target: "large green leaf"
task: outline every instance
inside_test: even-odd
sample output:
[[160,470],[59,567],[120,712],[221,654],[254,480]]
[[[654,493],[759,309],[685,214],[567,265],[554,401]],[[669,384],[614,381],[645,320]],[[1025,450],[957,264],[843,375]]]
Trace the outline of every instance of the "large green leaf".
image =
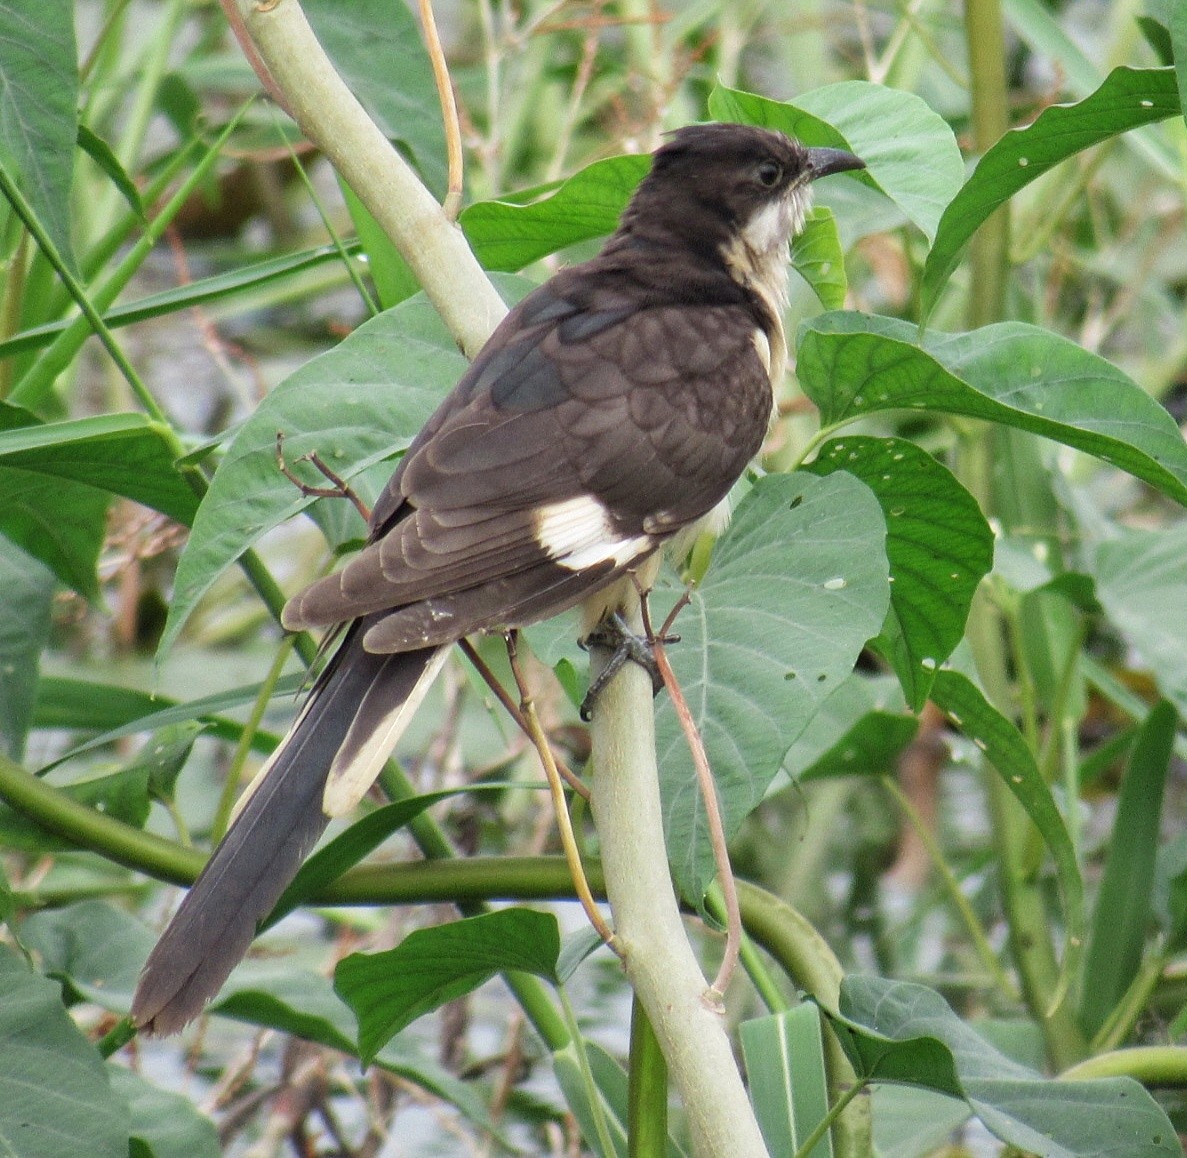
[[1163,695],[1173,701],[1181,714],[1187,714],[1187,667],[1182,660],[1187,651],[1187,620],[1180,610],[1187,606],[1187,525],[1180,524],[1155,532],[1126,531],[1119,538],[1102,543],[1089,553],[1088,566],[1096,582],[1096,594],[1111,623],[1122,632],[1155,677]]
[[[704,742],[716,782],[728,836],[761,800],[789,748],[828,696],[849,674],[865,643],[880,630],[890,600],[884,522],[877,500],[865,485],[844,472],[822,479],[802,473],[763,478],[740,505],[729,528],[718,542],[710,570],[676,623],[681,642],[669,650],[672,665]],[[705,818],[686,741],[669,702],[664,699],[657,712],[657,748],[664,801],[667,845],[679,886],[686,897],[699,901],[714,871]]]
[[303,865],[260,926],[261,931],[272,926],[308,898],[331,884],[350,868],[357,864],[395,832],[407,826],[418,816],[436,803],[464,793],[504,792],[510,787],[507,783],[485,782],[461,788],[442,790],[396,801],[369,813],[315,852]]
[[74,999],[91,1001],[113,1012],[124,1013],[129,1009],[143,963],[155,940],[154,934],[126,912],[105,901],[87,900],[56,909],[33,914],[21,925],[22,939],[28,948],[36,952],[45,973],[62,981]]
[[523,204],[522,195],[514,201],[503,200],[474,203],[462,212],[459,221],[471,245],[485,269],[514,271],[562,248],[612,233],[633,191],[650,166],[650,156],[632,155],[604,159],[586,167],[540,198]]
[[[742,1022],[739,1028],[751,1099],[770,1154],[799,1155],[803,1144],[829,1112],[828,1095],[820,1011],[816,1005],[807,1002],[792,1009]],[[803,1158],[832,1158],[833,1150],[831,1134],[827,1132]]]
[[[194,520],[192,534],[179,562],[167,626],[161,644],[162,654],[172,643],[181,626],[219,574],[269,530],[306,508],[312,502],[279,472],[276,461],[276,432],[285,434],[285,456],[290,461],[314,450],[338,473],[349,480],[369,466],[405,448],[467,365],[442,323],[423,297],[417,297],[367,322],[334,349],[309,362],[270,393],[234,437]],[[307,467],[309,481],[315,485],[325,482]]]
[[214,1123],[198,1109],[191,1099],[153,1085],[142,1077],[118,1065],[109,1064],[108,1071],[114,1093],[128,1105],[131,1135],[148,1149],[152,1158],[218,1158],[222,1151]]
[[[601,1146],[597,1122],[590,1101],[590,1087],[578,1048],[573,1042],[552,1054],[553,1071],[570,1111],[578,1123],[582,1140],[599,1158],[628,1158],[632,1152],[629,1141],[629,1123],[630,1079],[621,1064],[609,1053],[595,1042],[587,1040],[582,1045],[588,1065],[588,1073],[600,1102],[601,1118],[608,1132],[613,1151],[608,1156]],[[663,1152],[666,1158],[682,1158],[685,1153],[669,1132]],[[645,1150],[649,1154],[658,1153],[654,1150]]]
[[965,169],[950,126],[917,95],[862,81],[845,81],[799,95],[794,102],[783,103],[719,86],[709,96],[709,112],[719,120],[739,121],[779,129],[809,145],[847,148],[866,162],[865,176],[857,175],[858,180],[874,182],[930,240],[934,235],[944,209],[960,187]]
[[862,480],[877,497],[887,521],[886,550],[893,582],[890,611],[881,635],[881,648],[892,662],[913,711],[922,709],[938,666],[947,659],[962,637],[975,589],[993,564],[993,535],[975,500],[940,462],[914,444],[898,439],[851,436],[828,441],[808,469],[823,476],[842,469]]
[[74,6],[70,0],[47,0],[34,5],[8,2],[0,3],[0,163],[18,185],[63,258],[73,267],[69,220],[69,204],[78,127],[79,88],[74,30]]
[[27,1158],[123,1158],[128,1156],[129,1125],[127,1108],[113,1092],[101,1056],[76,1027],[63,1006],[59,984],[35,974],[7,947],[0,946],[0,1152]]
[[474,989],[498,973],[508,971],[526,972],[557,982],[556,967],[560,949],[559,931],[554,916],[521,908],[512,908],[416,931],[393,950],[370,955],[354,954],[341,961],[335,972],[335,990],[353,1010],[359,1022],[359,1056],[367,1064],[393,1035],[422,1015]]
[[833,212],[827,206],[816,206],[808,211],[803,232],[793,240],[792,261],[798,273],[804,278],[826,310],[843,308],[848,286],[842,245]]
[[1120,467],[1183,503],[1187,503],[1187,445],[1170,415],[1117,367],[1066,339],[1041,328],[1011,321],[960,334],[929,333],[920,348],[917,328],[899,320],[850,312],[833,312],[808,321],[800,330],[797,370],[803,388],[820,409],[824,425],[838,424],[877,411],[909,409],[964,415],[1030,431],[1077,448]]
[[1181,111],[1174,69],[1136,69],[1123,67],[1115,69],[1094,93],[1076,104],[1048,106],[1031,125],[1005,133],[982,157],[971,177],[946,207],[924,269],[922,284],[922,313],[926,318],[961,256],[962,250],[981,223],[1010,197],[1062,161],[1105,140],[1149,123],[1165,119]]
[[1183,1154],[1173,1127],[1165,1113],[1139,1083],[1129,1078],[1071,1081],[1049,1080],[1002,1055],[959,1018],[938,993],[921,985],[853,975],[842,980],[839,1015],[829,1015],[832,1025],[859,1074],[872,1081],[905,1082],[964,1099],[983,1123],[1002,1142],[1047,1158],[1157,1158]]
[[99,593],[96,568],[106,529],[106,514],[111,495],[85,485],[64,481],[39,472],[0,465],[0,492],[4,500],[0,510],[0,533],[49,568],[60,581],[92,600],[98,599]]
[[1146,941],[1159,845],[1163,798],[1177,722],[1175,710],[1166,700],[1153,707],[1140,729],[1121,788],[1105,869],[1099,890],[1084,965],[1080,1020],[1088,1037],[1095,1035],[1126,991],[1139,969]]
[[790,777],[807,780],[850,775],[886,774],[894,771],[899,756],[918,731],[918,718],[907,712],[898,682],[891,676],[869,677],[855,671],[824,702],[786,754],[783,765]]
[[0,604],[0,750],[19,763],[23,756],[25,739],[33,714],[38,681],[39,657],[50,633],[52,601],[56,585],[53,575],[46,567],[14,544],[0,537],[0,589],[4,594]]
[[1168,29],[1172,43],[1175,66],[1176,80],[1179,96],[1181,110],[1187,118],[1187,8],[1180,4],[1175,4],[1171,6]]
[[402,144],[411,155],[426,184],[439,196],[444,196],[446,182],[446,154],[440,104],[427,52],[417,23],[409,7],[400,0],[354,0],[346,6],[335,0],[303,0],[302,8],[322,45],[349,87],[387,137]]
[[43,424],[21,408],[0,404],[0,466],[83,484],[140,502],[188,526],[192,521],[199,502],[176,468],[176,443],[171,430],[139,413],[117,413]]

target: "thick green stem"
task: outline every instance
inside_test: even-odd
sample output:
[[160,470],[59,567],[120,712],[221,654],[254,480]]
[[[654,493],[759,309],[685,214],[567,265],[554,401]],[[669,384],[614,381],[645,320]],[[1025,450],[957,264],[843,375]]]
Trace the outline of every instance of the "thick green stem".
[[[1059,969],[1042,892],[1029,854],[1031,823],[1000,777],[987,768],[984,783],[991,815],[1000,886],[1012,953],[1020,975],[1024,999],[1043,1030],[1048,1052],[1056,1066],[1064,1067],[1083,1056],[1086,1046],[1067,1001],[1053,1012],[1048,1007],[1058,981]],[[970,67],[971,113],[975,150],[982,154],[1010,127],[1001,0],[965,0],[965,28]],[[999,210],[979,229],[970,252],[971,285],[967,312],[970,329],[990,324],[1005,317],[1010,223],[1004,210]],[[1015,716],[1002,616],[982,589],[972,607],[967,634],[982,685],[989,701],[1010,718]],[[978,426],[965,434],[958,450],[957,474],[991,517],[999,512],[993,470],[1000,432]]]
[[648,1158],[665,1155],[667,1151],[668,1098],[667,1066],[658,1041],[642,1006],[637,998],[632,1002],[630,1048],[628,1110],[628,1158]]
[[[1006,77],[1004,30],[999,0],[965,0],[965,31],[969,57],[971,105],[974,150],[979,154],[989,149],[1009,128],[1009,110]],[[1005,312],[1009,241],[1009,222],[1007,210],[1003,206],[985,222],[974,237],[970,252],[971,284],[968,311],[969,327],[973,328],[1001,320]]]

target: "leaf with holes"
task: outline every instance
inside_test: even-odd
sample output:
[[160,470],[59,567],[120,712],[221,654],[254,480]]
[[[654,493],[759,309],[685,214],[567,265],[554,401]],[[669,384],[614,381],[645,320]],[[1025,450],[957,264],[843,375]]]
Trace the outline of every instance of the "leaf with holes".
[[[709,572],[676,622],[682,642],[668,650],[672,665],[703,739],[717,784],[728,836],[760,801],[792,743],[852,668],[866,642],[880,631],[890,601],[884,520],[878,502],[868,487],[843,471],[824,479],[801,472],[763,478],[744,499],[716,548]],[[714,874],[704,813],[687,744],[670,703],[664,699],[657,712],[657,742],[668,849],[680,889],[687,898],[699,901]]]
[[946,207],[925,265],[921,288],[923,317],[927,317],[959,260],[966,244],[983,221],[1013,195],[1059,163],[1084,150],[1137,127],[1171,117],[1180,111],[1174,69],[1137,69],[1122,67],[1114,69],[1096,91],[1077,104],[1048,106],[1030,125],[1005,133],[983,156],[969,179]]

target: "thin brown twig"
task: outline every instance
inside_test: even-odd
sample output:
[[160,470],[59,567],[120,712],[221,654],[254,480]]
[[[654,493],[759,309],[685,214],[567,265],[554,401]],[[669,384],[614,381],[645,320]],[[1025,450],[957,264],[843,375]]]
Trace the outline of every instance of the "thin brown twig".
[[[497,677],[469,640],[464,638],[457,642],[460,649],[523,733],[530,739],[532,738],[528,723],[514,699],[499,681]],[[553,751],[553,756],[558,772],[572,790],[588,801],[591,794],[588,787]]]
[[418,8],[427,49],[432,66],[442,112],[446,139],[448,166],[448,189],[442,207],[449,220],[455,221],[460,210],[463,191],[463,161],[462,142],[455,96],[437,29],[430,0],[418,0]]
[[526,730],[540,757],[550,789],[562,846],[576,893],[590,922],[606,944],[615,952],[619,952],[617,940],[598,907],[586,878],[569,815],[563,787],[550,745],[538,718],[533,699],[519,664],[516,632],[512,631],[506,636],[509,661],[521,699],[520,708],[527,726]]
[[370,522],[371,512],[369,507],[345,480],[324,463],[316,451],[311,451],[299,457],[295,462],[308,462],[318,470],[332,485],[328,487],[316,487],[305,483],[295,476],[287,464],[283,454],[284,433],[277,430],[276,441],[276,454],[278,470],[303,494],[312,497],[349,499],[366,523]]
[[721,884],[726,915],[726,939],[721,964],[706,996],[716,1005],[724,995],[736,966],[740,951],[742,928],[739,903],[727,846],[716,787],[702,739],[685,697],[667,658],[664,643],[679,611],[690,601],[691,593],[687,589],[665,620],[658,634],[654,632],[651,624],[646,591],[639,590],[644,629],[651,645],[657,668],[671,699],[691,754],[706,812],[709,835],[718,877]]

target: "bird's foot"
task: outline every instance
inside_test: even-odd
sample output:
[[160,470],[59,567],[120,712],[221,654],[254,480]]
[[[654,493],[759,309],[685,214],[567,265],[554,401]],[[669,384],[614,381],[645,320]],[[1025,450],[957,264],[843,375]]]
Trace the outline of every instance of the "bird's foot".
[[592,680],[580,707],[580,716],[583,721],[589,722],[596,701],[607,684],[628,661],[638,664],[650,675],[655,695],[665,687],[653,650],[656,643],[665,644],[679,642],[679,636],[654,636],[637,633],[631,629],[622,615],[616,612],[602,622],[580,642],[584,650],[602,649],[611,653],[604,667]]

